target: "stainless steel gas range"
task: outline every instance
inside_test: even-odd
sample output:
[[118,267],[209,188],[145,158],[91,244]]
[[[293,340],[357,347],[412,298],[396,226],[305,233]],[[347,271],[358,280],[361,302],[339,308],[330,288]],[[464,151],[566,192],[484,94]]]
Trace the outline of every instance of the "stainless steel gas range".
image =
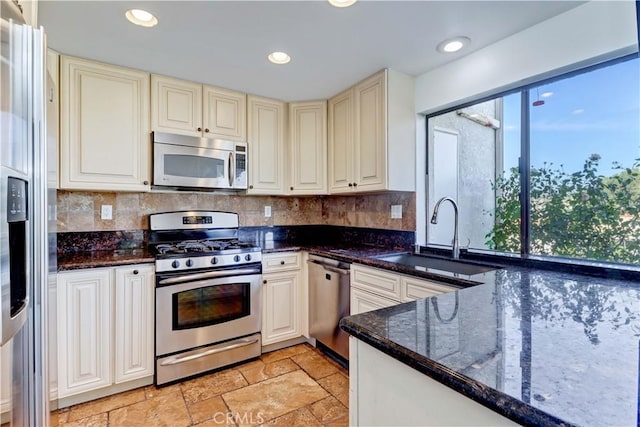
[[150,247],[156,258],[156,364],[155,385],[162,385],[228,365],[259,356],[261,352],[261,248],[238,240],[238,215],[234,213],[213,211],[185,211],[150,214]]

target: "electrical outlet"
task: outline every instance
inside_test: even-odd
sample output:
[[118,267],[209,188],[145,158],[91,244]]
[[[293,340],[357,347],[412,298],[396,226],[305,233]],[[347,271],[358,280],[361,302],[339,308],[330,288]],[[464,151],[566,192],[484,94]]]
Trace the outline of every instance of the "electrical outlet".
[[391,205],[391,219],[401,219],[402,217],[402,205]]
[[112,205],[101,205],[101,219],[104,220],[112,220]]
[[271,206],[265,206],[264,209],[264,216],[267,218],[271,217]]

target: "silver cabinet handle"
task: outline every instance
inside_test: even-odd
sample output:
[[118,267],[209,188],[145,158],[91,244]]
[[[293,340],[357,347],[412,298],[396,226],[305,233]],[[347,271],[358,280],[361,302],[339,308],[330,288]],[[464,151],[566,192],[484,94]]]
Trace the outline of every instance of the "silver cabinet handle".
[[254,338],[252,339],[245,339],[239,342],[225,346],[225,347],[209,349],[200,353],[194,354],[188,356],[182,357],[177,357],[169,359],[159,364],[162,366],[168,366],[187,362],[218,353],[250,345],[256,343],[258,340],[258,338]]

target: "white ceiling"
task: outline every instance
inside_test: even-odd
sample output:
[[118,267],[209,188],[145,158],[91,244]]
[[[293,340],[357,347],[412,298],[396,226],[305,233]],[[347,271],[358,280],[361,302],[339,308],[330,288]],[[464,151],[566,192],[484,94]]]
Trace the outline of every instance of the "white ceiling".
[[[323,1],[70,1],[41,0],[39,4],[39,24],[44,26],[48,35],[49,46],[63,53],[130,67],[288,101],[328,98],[370,74],[387,67],[413,75],[418,75],[581,4],[575,1],[361,1],[348,8],[336,8]],[[156,27],[147,28],[131,25],[124,17],[125,11],[133,7],[146,9],[157,16],[159,23]],[[472,44],[462,52],[446,55],[436,52],[435,46],[444,39],[460,35],[471,38]],[[278,66],[267,62],[266,55],[275,50],[285,51],[292,56],[291,64]]]

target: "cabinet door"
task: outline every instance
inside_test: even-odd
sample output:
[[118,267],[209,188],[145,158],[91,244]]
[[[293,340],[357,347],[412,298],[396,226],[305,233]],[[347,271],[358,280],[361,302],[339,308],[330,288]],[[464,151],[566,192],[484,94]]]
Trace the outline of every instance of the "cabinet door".
[[299,337],[301,333],[299,317],[299,299],[300,273],[299,271],[292,272],[271,274],[264,275],[263,292],[263,313],[262,344],[267,345],[290,339]]
[[246,94],[220,88],[208,86],[204,86],[203,92],[204,96],[203,101],[203,129],[205,137],[212,137],[238,141],[246,141]]
[[190,82],[163,76],[151,75],[151,103],[152,131],[189,135],[198,137],[202,135],[202,85]]
[[356,107],[355,156],[355,178],[356,190],[363,191],[382,190],[386,188],[386,170],[387,166],[386,149],[386,72],[381,72],[357,85],[355,89]]
[[328,184],[330,193],[341,193],[353,191],[354,146],[354,89],[350,89],[332,98],[328,102]]
[[59,128],[59,110],[60,106],[59,89],[59,54],[51,49],[47,49],[46,62],[47,73],[51,80],[47,80],[46,88],[47,88],[46,98],[47,108],[46,106],[47,122],[47,186],[50,188],[60,188],[58,168],[59,162],[58,154]]
[[111,355],[112,351],[111,339],[112,333],[111,319],[112,299],[112,269],[93,269],[91,270],[61,273],[58,276],[58,387],[58,397],[61,398],[111,385],[112,381]]
[[60,159],[61,188],[68,189],[139,191],[149,191],[150,149],[149,122],[149,73],[63,56],[61,60],[61,98]]
[[266,194],[281,195],[285,193],[284,188],[285,157],[284,153],[285,145],[285,103],[270,99],[248,96],[248,114],[249,176],[249,194]]
[[353,315],[391,306],[399,304],[399,302],[358,289],[351,287],[350,310],[350,314]]
[[153,375],[154,371],[154,271],[153,265],[138,265],[115,268],[115,383],[119,383]]
[[289,138],[290,144],[288,164],[290,168],[290,181],[289,194],[325,194],[327,189],[327,170],[326,101],[318,101],[314,102],[306,102],[290,103],[289,108]]

